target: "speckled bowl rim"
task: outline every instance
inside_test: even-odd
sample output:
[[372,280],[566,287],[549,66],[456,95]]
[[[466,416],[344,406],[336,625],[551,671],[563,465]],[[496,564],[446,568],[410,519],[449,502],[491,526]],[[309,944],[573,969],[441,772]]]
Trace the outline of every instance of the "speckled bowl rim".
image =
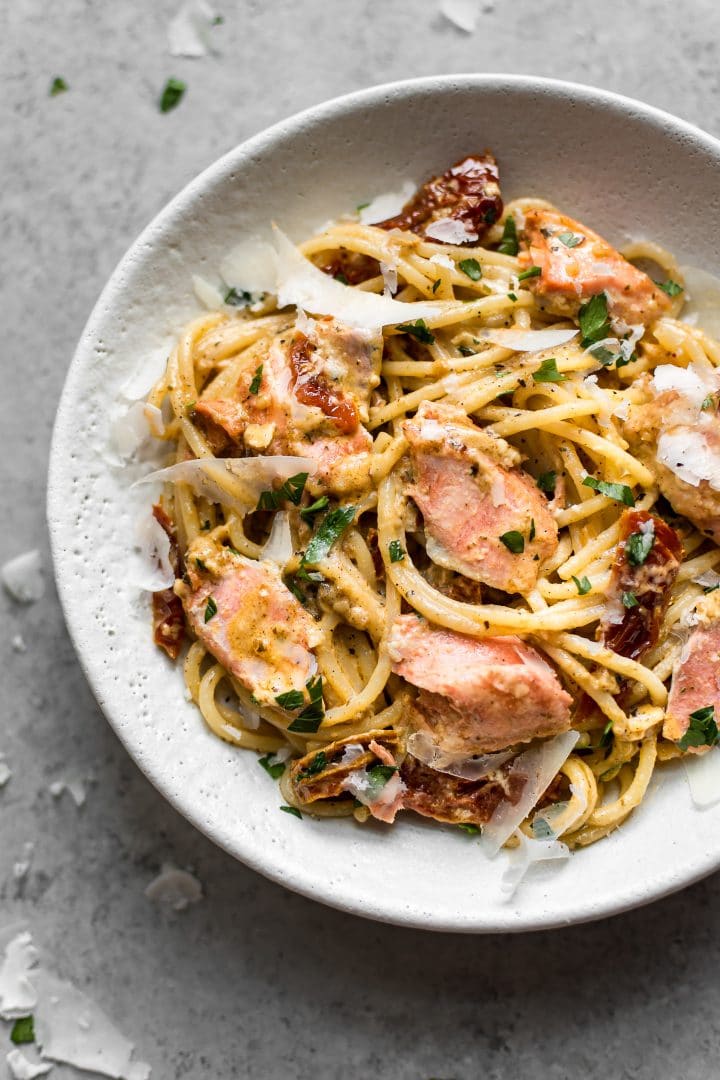
[[[164,229],[202,192],[206,184],[253,156],[266,152],[296,130],[321,125],[323,121],[365,107],[381,107],[389,98],[411,100],[417,95],[454,88],[539,92],[562,99],[566,103],[579,102],[637,119],[691,143],[698,153],[720,164],[720,142],[700,129],[664,111],[610,91],[559,80],[513,74],[460,74],[428,77],[379,85],[316,105],[253,136],[218,159],[191,182],[161,210],[124,255],[108,281],[82,333],[60,399],[52,438],[47,497],[47,511],[55,576],[62,608],[82,669],[104,713],[130,754],[137,759],[131,727],[126,721],[120,699],[99,656],[82,645],[88,628],[85,604],[74,583],[64,551],[66,539],[61,508],[71,496],[63,464],[74,442],[73,403],[81,385],[87,354],[109,313],[122,299],[127,270],[151,248]],[[395,924],[436,930],[475,933],[528,931],[580,923],[619,913],[666,896],[708,875],[720,867],[720,843],[697,857],[691,866],[678,871],[669,866],[648,885],[625,879],[612,897],[596,904],[585,894],[564,908],[562,914],[542,906],[514,917],[487,917],[482,911],[450,918],[406,904],[361,901],[337,888],[339,884],[296,862],[289,870],[273,861],[261,836],[234,843],[206,826],[193,792],[173,790],[170,778],[164,775],[162,761],[138,761],[145,775],[179,812],[215,842],[255,871],[301,894],[347,912]]]

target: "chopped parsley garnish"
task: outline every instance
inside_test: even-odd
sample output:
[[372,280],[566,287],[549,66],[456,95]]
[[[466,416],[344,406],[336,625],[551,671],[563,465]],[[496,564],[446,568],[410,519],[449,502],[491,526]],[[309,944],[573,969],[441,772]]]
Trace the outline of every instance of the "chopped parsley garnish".
[[535,539],[536,533],[536,529],[535,525],[534,518],[531,518],[528,541],[531,542]]
[[470,356],[475,355],[475,350],[465,345],[461,345],[457,347],[462,356]]
[[258,764],[274,779],[278,779],[285,771],[285,762],[272,762],[270,758],[274,755],[268,754],[258,760]]
[[585,348],[609,336],[610,328],[606,293],[599,293],[591,298],[579,308],[578,320],[582,337],[582,344]]
[[461,830],[468,834],[473,835],[477,835],[481,833],[481,829],[479,826],[472,823],[459,823],[457,827]]
[[586,575],[579,579],[573,575],[572,579],[576,586],[579,595],[585,595],[591,591],[592,584]]
[[159,106],[161,113],[166,113],[178,106],[187,88],[185,82],[171,76],[167,81],[160,97]]
[[571,231],[565,231],[557,234],[557,239],[565,246],[569,248],[574,248],[583,242],[584,237]]
[[204,622],[207,623],[216,615],[218,610],[216,602],[212,596],[210,596],[207,601],[207,602],[204,614]]
[[61,76],[57,76],[52,79],[49,91],[49,96],[53,97],[69,90],[69,86],[65,79]]
[[536,482],[539,489],[547,493],[554,493],[555,491],[557,480],[557,473],[554,471],[549,471],[544,473],[543,473],[538,477]]
[[540,276],[542,271],[540,266],[534,265],[518,274],[518,281],[522,281],[531,278]]
[[658,283],[658,287],[670,297],[674,297],[683,291],[683,287],[671,279],[668,279],[662,283]]
[[369,777],[373,782],[385,784],[398,770],[398,766],[392,766],[384,764],[378,764],[371,768],[368,772]]
[[439,278],[434,281],[434,282],[432,286],[432,292],[434,295],[441,284],[441,279]]
[[643,565],[654,545],[655,537],[653,527],[652,531],[632,533],[627,539],[625,549],[628,561],[630,565],[637,566]]
[[635,498],[631,488],[625,484],[617,483],[610,483],[598,480],[594,477],[588,475],[582,480],[583,485],[591,488],[601,494],[630,507],[635,507]]
[[467,276],[474,281],[480,280],[482,276],[482,269],[478,261],[474,258],[467,258],[458,262],[458,268]]
[[298,690],[291,690],[275,696],[275,701],[280,707],[288,711],[294,711],[304,706],[305,700],[303,692]]
[[407,323],[396,326],[399,332],[406,333],[414,337],[420,342],[426,344],[432,344],[436,339],[428,327],[424,319],[419,319],[412,323]]
[[629,361],[623,361],[621,353],[614,353],[604,345],[596,345],[589,349],[590,354],[604,366],[609,366],[618,360],[622,361],[617,366],[622,366]]
[[688,728],[678,743],[678,747],[685,752],[689,747],[714,746],[720,739],[720,733],[714,717],[714,706],[712,705],[700,709],[690,714],[690,720]]
[[316,733],[325,715],[323,699],[323,684],[322,675],[310,679],[306,684],[310,700],[309,702],[287,728],[291,731],[301,733]]
[[356,506],[349,505],[342,507],[338,507],[328,513],[319,524],[308,545],[302,560],[302,565],[313,565],[325,558],[333,546],[353,520],[356,512]]
[[308,476],[307,472],[296,474],[288,479],[277,489],[269,489],[261,492],[256,510],[277,510],[281,502],[288,500],[294,505],[299,505]]
[[320,750],[313,758],[305,768],[296,775],[296,780],[308,779],[323,771],[329,764],[325,752]]
[[341,270],[334,275],[334,279],[344,285],[349,286],[350,284],[349,280],[345,274]]
[[515,220],[512,216],[508,216],[505,222],[501,241],[497,249],[501,253],[513,256],[517,255],[518,251],[518,238]]
[[262,382],[264,365],[260,364],[256,369],[252,380],[249,387],[249,394],[254,395],[258,394]]
[[[230,306],[241,307],[247,306],[252,300],[252,294],[244,290],[238,290],[232,286],[226,293],[224,297],[224,303]],[[255,393],[258,391],[250,391]]]
[[211,26],[222,25],[224,22],[224,16],[220,15],[215,15],[211,21]]
[[566,375],[558,371],[556,358],[547,358],[541,362],[540,366],[536,372],[532,376],[535,382],[544,383],[558,383],[567,379]]
[[10,1033],[10,1038],[13,1043],[17,1045],[33,1043],[35,1038],[34,1027],[34,1017],[31,1015],[16,1019]]
[[358,204],[356,208],[356,212],[359,213],[363,210],[370,206],[370,202],[363,202],[365,203]]
[[701,410],[707,410],[713,407],[714,402],[714,398],[712,394],[706,396],[701,405]]
[[196,567],[203,572],[207,572],[207,566],[201,558],[196,557],[195,560]]
[[301,811],[297,808],[292,806],[286,805],[281,805],[280,810],[284,812],[292,815],[298,818],[298,819],[302,819],[302,815]]
[[622,603],[625,608],[628,609],[638,606],[638,601],[634,592],[627,591],[622,593]]
[[511,301],[516,302],[518,298],[517,299],[517,295],[513,292],[508,292],[507,295],[510,300],[511,298]]
[[399,541],[397,540],[392,540],[389,544],[388,548],[390,560],[391,563],[402,561],[405,557],[405,553]]
[[312,520],[315,514],[327,508],[329,501],[328,496],[324,495],[320,497],[307,507],[301,508],[300,515],[304,520],[308,521]]
[[519,554],[524,551],[525,543],[524,536],[518,531],[512,530],[500,535],[499,539],[509,551],[515,554]]

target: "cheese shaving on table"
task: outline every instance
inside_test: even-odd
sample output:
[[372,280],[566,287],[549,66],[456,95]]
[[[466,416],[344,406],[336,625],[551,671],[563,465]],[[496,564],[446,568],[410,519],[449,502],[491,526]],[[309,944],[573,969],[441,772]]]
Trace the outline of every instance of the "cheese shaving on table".
[[31,604],[42,598],[45,590],[45,584],[40,553],[36,548],[20,554],[9,560],[0,568],[0,578],[6,590],[13,599],[20,603]]
[[53,1064],[40,1062],[36,1063],[29,1060],[22,1052],[19,1048],[13,1048],[6,1056],[6,1061],[12,1080],[36,1080],[37,1077],[47,1074],[53,1068]]
[[206,55],[210,46],[209,34],[216,17],[215,13],[204,0],[192,0],[183,4],[168,26],[168,51],[173,56],[191,58],[199,58]]
[[480,12],[480,0],[440,0],[440,10],[447,20],[451,22],[457,27],[470,35],[476,30]]
[[202,886],[196,877],[189,872],[181,869],[170,863],[165,863],[162,868],[160,874],[149,883],[145,890],[145,896],[158,905],[171,908],[177,912],[184,911],[192,904],[199,902],[203,897]]
[[28,930],[21,930],[5,946],[4,955],[0,969],[0,1018],[7,1020],[25,1016],[32,1012],[37,1003],[38,997],[35,987],[30,977],[37,964],[38,954],[32,942],[32,938]]

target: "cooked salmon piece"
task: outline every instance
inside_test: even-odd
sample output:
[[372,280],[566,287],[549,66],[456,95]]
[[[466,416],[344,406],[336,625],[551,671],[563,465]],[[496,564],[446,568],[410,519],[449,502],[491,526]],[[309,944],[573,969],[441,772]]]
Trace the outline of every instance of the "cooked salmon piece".
[[[692,408],[684,394],[677,389],[668,389],[652,396],[648,390],[647,400],[629,408],[627,420],[623,423],[623,433],[636,457],[653,472],[660,490],[676,512],[694,523],[698,529],[720,544],[720,426],[720,419],[715,412]],[[711,481],[702,477],[702,473],[711,476]],[[683,476],[697,481],[691,484]]]
[[554,671],[538,652],[515,636],[477,639],[435,626],[416,615],[399,615],[392,627],[387,645],[394,672],[419,689],[411,721],[415,730],[426,731],[445,752],[469,755],[490,752],[537,738],[551,736],[569,730],[572,698],[562,687]]
[[396,216],[377,223],[376,227],[387,229],[397,228],[412,231],[428,239],[453,244],[475,243],[501,217],[503,208],[497,162],[492,153],[485,151],[481,154],[469,156],[457,162],[443,173],[431,178],[422,185]]
[[[674,670],[663,730],[663,737],[677,742],[687,733],[693,714],[713,706],[715,723],[720,722],[720,591],[715,591],[700,599],[695,611],[699,621],[684,647],[679,661]],[[705,746],[691,747],[688,752],[703,753]]]
[[276,706],[276,696],[292,690],[303,691],[318,669],[312,649],[323,640],[320,627],[284,584],[279,568],[273,563],[247,559],[205,537],[199,537],[190,545],[186,557],[186,570],[190,583],[176,585],[189,623],[196,636],[216,658],[261,704]]
[[525,283],[536,295],[542,307],[551,312],[565,316],[575,317],[580,305],[596,295],[605,292],[610,316],[628,326],[640,324],[647,326],[669,309],[671,302],[668,296],[654,284],[648,275],[634,266],[606,241],[586,226],[565,215],[552,210],[536,209],[527,212],[521,238],[520,265],[525,269],[535,266],[541,268],[539,276],[527,279]]
[[382,334],[345,326],[330,317],[313,320],[302,317],[275,338],[260,366],[256,356],[241,373],[231,398],[202,397],[194,407],[194,416],[225,434],[236,447],[252,452],[313,457],[319,465],[313,482],[330,490],[345,490],[338,466],[349,456],[368,453],[373,440],[363,425],[368,420],[371,391],[378,385],[382,353]]
[[[608,594],[609,603],[607,613],[601,621],[601,636],[604,643],[618,654],[637,660],[657,643],[663,619],[671,598],[671,590],[677,576],[683,554],[682,542],[675,530],[661,518],[640,510],[628,509],[623,512],[620,523],[620,536],[616,551]],[[651,537],[651,546],[640,565],[629,557],[628,542],[632,536]]]
[[558,529],[544,498],[533,480],[518,468],[519,454],[508,444],[477,427],[458,407],[423,401],[414,417],[402,424],[411,449],[414,481],[408,492],[423,514],[428,557],[436,564],[506,592],[527,594],[536,584],[541,563],[556,551]]

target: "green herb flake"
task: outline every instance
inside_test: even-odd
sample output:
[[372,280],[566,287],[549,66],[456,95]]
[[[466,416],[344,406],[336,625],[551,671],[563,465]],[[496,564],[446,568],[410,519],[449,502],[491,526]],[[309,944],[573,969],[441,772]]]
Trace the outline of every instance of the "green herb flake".
[[662,283],[658,283],[658,287],[668,295],[668,296],[673,297],[684,291],[682,286],[671,279],[668,279]]
[[244,307],[252,302],[252,294],[244,290],[239,290],[234,287],[230,287],[224,296],[224,303],[230,306],[239,307]]
[[302,560],[303,565],[313,565],[325,558],[333,546],[340,538],[355,516],[357,507],[351,505],[338,507],[328,513],[319,524],[308,545]]
[[513,292],[508,292],[507,295],[509,299],[513,302],[517,302],[517,295]]
[[210,22],[212,26],[222,25],[224,22],[224,16],[220,15],[215,15]]
[[384,764],[377,764],[368,771],[369,778],[375,783],[386,784],[391,777],[398,771],[398,767]]
[[529,542],[531,542],[535,539],[536,535],[536,528],[534,518],[532,518],[530,523],[529,534]]
[[212,596],[210,596],[207,601],[207,602],[204,614],[204,622],[207,623],[216,615],[218,610],[216,602]]
[[714,398],[712,394],[706,396],[702,403],[701,408],[703,410],[708,410],[712,408],[714,404]]
[[555,358],[547,358],[541,362],[540,366],[533,375],[533,381],[540,383],[558,383],[566,380],[568,376],[559,372],[557,366],[557,362]]
[[309,680],[306,685],[310,701],[288,727],[289,731],[301,733],[316,733],[325,715],[323,696],[323,683],[322,676],[318,676]]
[[306,767],[296,775],[296,780],[307,779],[317,775],[327,767],[329,763],[325,752],[321,750],[317,753]]
[[622,593],[622,603],[625,608],[628,609],[638,606],[638,601],[634,592],[627,591]]
[[163,89],[159,102],[159,106],[160,112],[164,114],[176,108],[180,102],[187,88],[186,83],[174,77],[169,77]]
[[286,805],[281,805],[280,810],[297,818],[301,820],[303,816],[301,812],[297,807]]
[[426,344],[432,344],[436,339],[428,327],[424,319],[419,319],[412,323],[407,323],[396,326],[399,332],[406,333],[414,337],[420,342]]
[[498,252],[512,256],[516,256],[519,248],[516,223],[512,216],[508,216],[505,221],[501,241],[498,247]]
[[301,518],[307,521],[311,521],[316,513],[326,509],[329,503],[329,498],[324,495],[320,497],[307,507],[301,508],[300,513]]
[[635,498],[632,490],[629,486],[619,483],[610,483],[598,480],[594,477],[589,475],[582,480],[583,485],[588,487],[607,497],[624,504],[629,507],[635,507]]
[[711,705],[700,709],[690,714],[689,725],[685,733],[677,744],[682,751],[686,751],[689,747],[714,746],[720,739],[720,733],[714,717],[714,706]]
[[465,345],[459,345],[458,349],[461,355],[466,357],[475,355],[475,350]]
[[480,280],[482,276],[482,269],[478,261],[474,258],[467,258],[458,262],[458,268],[468,277],[474,281]]
[[294,711],[301,708],[304,704],[305,700],[303,692],[298,690],[291,690],[275,696],[276,703],[282,708],[288,711]]
[[608,312],[607,298],[604,292],[592,297],[579,308],[578,320],[582,338],[582,344],[584,348],[596,343],[609,336],[610,326]]
[[565,231],[557,234],[557,238],[562,244],[568,248],[573,248],[581,244],[585,238],[583,236],[570,231]]
[[356,212],[359,213],[363,210],[370,206],[370,202],[369,201],[357,205],[356,208]]
[[540,475],[537,479],[536,484],[539,489],[544,492],[554,494],[557,481],[557,473],[551,470]]
[[586,575],[579,579],[573,575],[572,579],[575,584],[578,594],[582,596],[588,594],[592,588],[592,584]]
[[470,835],[476,835],[481,834],[481,828],[477,825],[470,823],[459,823],[457,827],[464,832]]
[[203,572],[207,572],[207,566],[201,558],[196,557],[195,560],[196,567]]
[[432,286],[432,293],[435,294],[440,286],[441,284],[441,279],[439,278],[434,281],[434,282]]
[[345,274],[341,271],[339,271],[334,275],[334,279],[344,285],[349,286],[350,284],[349,280]]
[[511,530],[499,536],[500,540],[508,550],[515,554],[519,554],[523,552],[525,547],[525,541],[523,536],[519,531]]
[[623,359],[620,353],[614,353],[604,345],[596,345],[589,348],[589,353],[605,367],[609,366],[616,362],[616,366],[625,366],[622,362]]
[[10,1039],[15,1045],[19,1045],[33,1043],[35,1038],[34,1027],[34,1018],[31,1014],[27,1016],[16,1019],[10,1033]]
[[260,364],[256,369],[249,387],[249,395],[257,395],[261,386],[263,375],[263,369],[264,365]]
[[522,281],[528,279],[540,276],[542,272],[541,266],[534,265],[518,274],[518,281]]
[[285,771],[285,762],[272,762],[271,759],[274,755],[269,754],[258,759],[258,764],[270,775],[272,779],[278,779]]
[[277,510],[281,502],[287,500],[297,506],[301,501],[308,473],[299,473],[289,478],[277,489],[271,489],[261,492],[256,510]]
[[632,533],[627,539],[625,546],[625,551],[629,564],[635,566],[643,565],[653,547],[655,541],[654,526],[652,531]]
[[69,85],[63,77],[59,76],[55,76],[52,81],[48,92],[50,97],[54,97],[69,90]]
[[397,540],[392,540],[389,544],[388,548],[390,560],[391,563],[395,563],[403,560],[405,556],[405,553],[399,541]]

